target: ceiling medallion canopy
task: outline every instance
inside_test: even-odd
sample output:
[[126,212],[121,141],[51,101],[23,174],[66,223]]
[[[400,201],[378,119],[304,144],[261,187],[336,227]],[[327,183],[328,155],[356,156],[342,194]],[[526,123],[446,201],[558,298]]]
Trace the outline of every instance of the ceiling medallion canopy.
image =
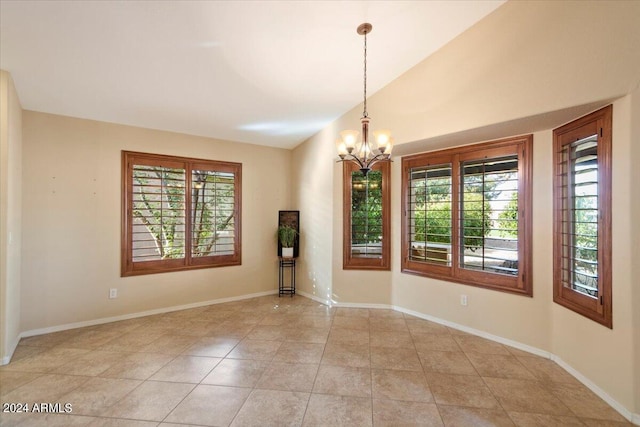
[[367,36],[372,30],[372,25],[369,23],[363,23],[357,27],[357,33],[364,36],[364,110],[361,119],[362,136],[360,142],[357,141],[359,132],[355,130],[345,130],[340,132],[340,138],[336,140],[337,151],[340,158],[337,162],[349,161],[357,164],[363,175],[366,176],[374,164],[383,161],[391,161],[390,157],[393,145],[393,141],[390,131],[386,130],[373,131],[375,148],[369,141],[369,126],[370,120],[367,110]]

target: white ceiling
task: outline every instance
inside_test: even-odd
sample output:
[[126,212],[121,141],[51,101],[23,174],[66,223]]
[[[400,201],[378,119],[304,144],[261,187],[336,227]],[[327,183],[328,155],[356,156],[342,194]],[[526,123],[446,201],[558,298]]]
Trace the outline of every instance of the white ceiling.
[[503,1],[195,1],[16,1],[0,0],[0,68],[11,73],[24,109],[277,147],[292,148],[362,101],[363,38],[355,32],[361,22],[371,22],[374,30],[368,37],[368,95],[377,91],[501,5]]

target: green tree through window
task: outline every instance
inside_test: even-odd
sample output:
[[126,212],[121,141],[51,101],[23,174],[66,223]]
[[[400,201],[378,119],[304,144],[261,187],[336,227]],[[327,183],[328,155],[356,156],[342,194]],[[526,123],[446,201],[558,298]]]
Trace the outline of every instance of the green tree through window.
[[[352,206],[351,210],[352,232],[352,245],[369,249],[368,246],[372,244],[372,249],[379,254],[381,249],[382,233],[382,172],[375,170],[370,171],[365,178],[359,170],[352,173]],[[377,251],[373,248],[378,247]]]
[[355,164],[348,162],[343,162],[343,269],[361,269],[384,270],[390,269],[390,188],[389,184],[390,176],[390,162],[377,163],[365,177]]
[[402,198],[404,205],[402,215],[402,271],[452,281],[527,295],[531,295],[530,222],[526,214],[531,208],[530,176],[532,136],[528,135],[409,156],[402,159]]
[[240,230],[239,225],[241,174],[241,165],[237,163],[211,161],[141,153],[123,152],[124,185],[123,208],[122,275],[143,274],[184,269],[210,267],[224,265],[235,265],[240,263]]

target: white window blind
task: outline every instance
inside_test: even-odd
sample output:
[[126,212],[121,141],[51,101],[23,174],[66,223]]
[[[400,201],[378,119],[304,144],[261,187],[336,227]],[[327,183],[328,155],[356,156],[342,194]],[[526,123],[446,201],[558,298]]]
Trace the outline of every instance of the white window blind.
[[568,287],[580,293],[598,299],[598,172],[597,135],[592,135],[572,143],[564,145],[561,152],[562,164],[562,201],[561,205],[562,227],[562,246],[561,279],[564,287]]
[[477,160],[463,163],[461,167],[462,175],[461,191],[462,197],[460,210],[461,222],[461,268],[486,271],[497,273],[518,276],[518,156],[514,155],[500,158]]
[[410,196],[408,213],[410,226],[409,236],[410,244],[410,251],[409,256],[411,260],[443,265],[451,266],[452,256],[452,175],[452,169],[450,164],[411,168],[409,172],[410,178]]
[[233,254],[235,243],[234,198],[235,178],[233,173],[211,171],[205,170],[192,170],[192,256],[198,257]]
[[133,204],[133,221],[132,242],[133,262],[141,262],[168,259],[184,258],[185,254],[185,169],[157,166],[133,165],[133,188],[132,192]]

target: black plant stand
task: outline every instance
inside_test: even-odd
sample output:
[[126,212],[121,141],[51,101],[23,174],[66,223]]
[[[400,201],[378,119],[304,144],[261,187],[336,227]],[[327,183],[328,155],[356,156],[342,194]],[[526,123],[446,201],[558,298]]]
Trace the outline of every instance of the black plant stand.
[[[285,295],[289,295],[292,297],[295,293],[295,266],[296,262],[295,258],[285,258],[279,257],[279,296]],[[286,280],[286,270],[289,269],[289,281]]]

